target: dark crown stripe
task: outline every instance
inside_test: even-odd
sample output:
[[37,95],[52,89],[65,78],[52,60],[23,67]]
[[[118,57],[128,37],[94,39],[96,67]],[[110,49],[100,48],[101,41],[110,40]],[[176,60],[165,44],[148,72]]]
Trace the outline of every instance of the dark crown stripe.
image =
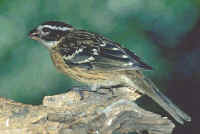
[[62,27],[67,27],[71,28],[74,27],[70,25],[63,22],[55,21],[49,21],[42,24],[43,25],[48,25]]

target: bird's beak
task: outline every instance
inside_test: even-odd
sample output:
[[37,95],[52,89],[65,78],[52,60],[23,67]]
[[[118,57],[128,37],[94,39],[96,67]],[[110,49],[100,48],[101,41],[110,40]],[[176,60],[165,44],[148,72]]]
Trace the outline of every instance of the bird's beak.
[[40,38],[40,32],[36,29],[34,29],[30,31],[29,36],[31,39],[35,40],[39,40]]

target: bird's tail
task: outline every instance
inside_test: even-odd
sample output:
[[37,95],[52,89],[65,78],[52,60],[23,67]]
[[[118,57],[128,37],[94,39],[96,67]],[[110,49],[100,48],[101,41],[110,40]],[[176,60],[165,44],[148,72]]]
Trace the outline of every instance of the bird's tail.
[[173,104],[171,100],[170,100],[161,92],[159,90],[150,79],[148,79],[143,76],[139,78],[138,77],[133,79],[135,80],[132,80],[136,86],[136,89],[138,86],[138,91],[140,91],[142,92],[153,99],[156,102],[165,110],[178,122],[181,124],[184,124],[184,121],[191,121],[191,117],[184,112],[180,109],[174,104]]

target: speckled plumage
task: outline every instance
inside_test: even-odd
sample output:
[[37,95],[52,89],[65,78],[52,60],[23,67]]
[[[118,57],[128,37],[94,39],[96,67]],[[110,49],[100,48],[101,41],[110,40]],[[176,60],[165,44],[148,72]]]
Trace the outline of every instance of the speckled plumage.
[[134,54],[134,53],[127,49],[122,47],[117,43],[97,34],[93,33],[83,30],[75,30],[72,32],[67,33],[60,43],[58,44],[56,48],[63,57],[64,55],[64,60],[65,60],[67,64],[76,65],[83,67],[85,67],[89,70],[94,69],[98,69],[106,71],[127,70],[139,70],[146,69],[151,70],[152,68],[140,60],[141,59]]
[[182,124],[186,121],[191,121],[191,118],[187,114],[182,111],[175,105],[165,96],[158,89],[151,80],[145,78],[141,71],[142,70],[151,70],[152,68],[148,65],[141,61],[139,57],[134,53],[128,49],[123,47],[118,43],[104,37],[98,34],[94,33],[84,30],[80,30],[75,28],[68,24],[61,22],[47,22],[40,25],[35,29],[30,32],[29,36],[33,39],[40,41],[44,46],[48,48],[53,62],[58,70],[76,80],[87,84],[93,88],[97,89],[103,87],[110,87],[120,85],[129,87],[134,88],[140,92],[145,94],[152,98],[156,102],[174,117],[178,122]]

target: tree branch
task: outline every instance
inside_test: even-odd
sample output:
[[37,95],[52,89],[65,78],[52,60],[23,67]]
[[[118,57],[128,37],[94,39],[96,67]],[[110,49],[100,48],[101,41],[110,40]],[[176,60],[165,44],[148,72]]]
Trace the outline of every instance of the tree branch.
[[140,134],[145,133],[143,132],[154,134],[171,134],[175,125],[171,121],[166,118],[164,118],[159,115],[145,110],[139,107],[134,101],[140,97],[141,95],[135,92],[134,90],[126,88],[119,88],[114,90],[114,95],[108,90],[100,90],[101,94],[83,91],[84,97],[82,101],[80,96],[77,92],[71,91],[67,93],[53,96],[49,96],[45,97],[43,101],[43,105],[34,106],[25,104],[18,103],[4,98],[0,98],[0,133],[9,134],[13,133],[17,134],[28,133],[36,134],[40,133],[45,134],[109,134],[121,134],[130,132],[134,132]]

